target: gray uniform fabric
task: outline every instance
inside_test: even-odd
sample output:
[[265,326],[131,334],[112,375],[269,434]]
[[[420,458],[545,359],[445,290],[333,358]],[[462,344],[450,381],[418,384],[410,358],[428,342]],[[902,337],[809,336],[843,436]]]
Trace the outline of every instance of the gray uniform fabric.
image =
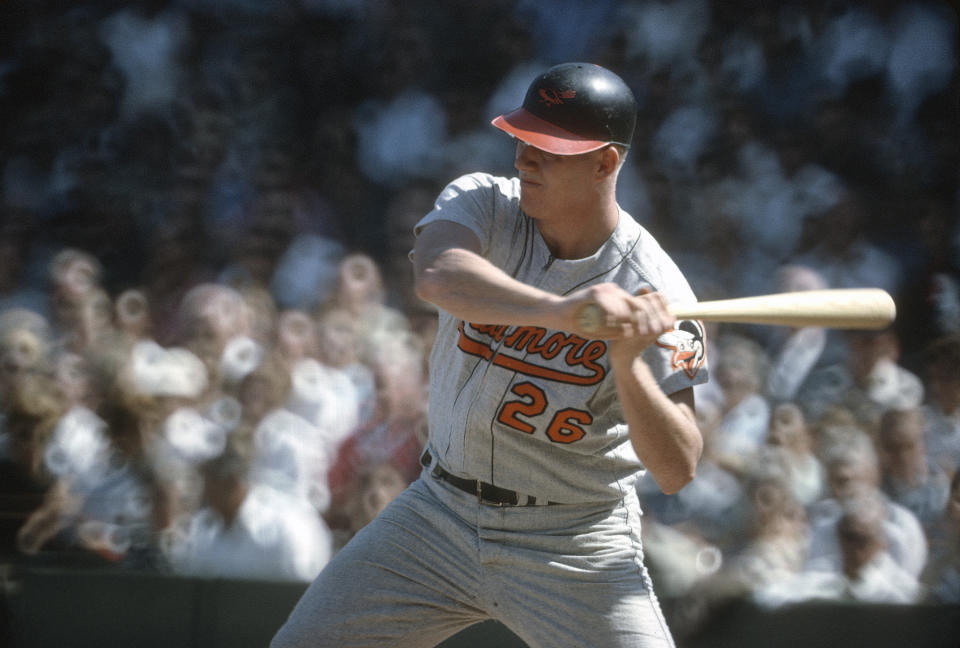
[[[430,438],[432,450],[446,469],[544,499],[567,503],[615,501],[631,490],[642,466],[632,449],[610,372],[604,342],[532,327],[502,327],[463,323],[442,311],[430,365]],[[604,246],[590,258],[575,260],[553,259],[532,220],[519,210],[519,180],[472,173],[453,182],[441,193],[434,210],[418,223],[418,230],[436,220],[450,220],[467,226],[480,238],[483,256],[520,281],[563,296],[594,283],[614,282],[633,294],[647,285],[665,294],[669,303],[690,303],[696,299],[677,267],[650,234],[623,211],[616,230]],[[680,326],[699,330],[699,354],[686,358],[687,348],[697,346],[695,336],[681,329],[647,349],[643,357],[667,394],[707,380],[701,326],[693,321]]]
[[[464,627],[489,618],[498,619],[533,647],[594,646],[673,646],[644,565],[635,482],[644,469],[630,443],[606,355],[607,344],[559,331],[462,322],[441,310],[436,342],[431,357],[429,454],[432,462],[416,482],[340,551],[308,590],[274,641],[274,648],[301,646],[433,646]],[[613,281],[632,293],[648,286],[665,294],[670,303],[696,301],[687,281],[652,236],[623,211],[615,233],[593,257],[577,260],[552,259],[533,222],[520,210],[518,180],[471,173],[451,183],[438,198],[435,209],[418,223],[417,232],[433,221],[450,220],[469,227],[482,243],[481,255],[520,281],[563,295],[594,283]],[[681,322],[646,351],[643,357],[667,394],[707,381],[704,332],[699,322]],[[536,499],[538,506],[493,507],[435,477],[436,464],[456,476],[482,480]]]

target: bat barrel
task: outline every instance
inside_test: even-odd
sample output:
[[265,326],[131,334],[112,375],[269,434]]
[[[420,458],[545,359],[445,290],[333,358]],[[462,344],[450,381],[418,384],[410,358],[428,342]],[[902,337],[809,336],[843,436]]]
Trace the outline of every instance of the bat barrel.
[[896,316],[896,309],[893,299],[885,290],[874,288],[858,289],[839,289],[817,290],[782,293],[724,300],[707,301],[686,305],[671,305],[670,310],[678,319],[698,319],[717,322],[782,325],[796,327],[813,326],[846,329],[881,329],[889,326]]

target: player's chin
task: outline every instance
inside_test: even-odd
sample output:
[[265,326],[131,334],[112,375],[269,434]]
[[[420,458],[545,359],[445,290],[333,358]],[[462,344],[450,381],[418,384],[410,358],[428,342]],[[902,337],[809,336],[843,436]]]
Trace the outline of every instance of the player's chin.
[[532,192],[528,192],[522,191],[520,199],[520,207],[529,217],[536,218],[543,212],[543,205],[541,200],[538,200],[536,195],[532,195]]

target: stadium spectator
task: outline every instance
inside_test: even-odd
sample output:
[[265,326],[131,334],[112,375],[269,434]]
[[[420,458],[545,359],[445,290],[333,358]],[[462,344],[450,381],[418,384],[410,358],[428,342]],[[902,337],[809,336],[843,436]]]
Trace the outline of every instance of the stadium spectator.
[[[803,327],[797,328],[775,327],[768,334],[770,338],[764,343],[771,356],[771,365],[764,391],[767,397],[776,402],[794,400],[799,389],[810,373],[821,361],[827,342],[827,330],[819,327]],[[815,269],[800,265],[788,265],[780,268],[777,273],[776,292],[788,292],[808,290],[820,290],[828,288],[826,281]]]
[[880,489],[881,474],[872,441],[864,432],[850,434],[846,441],[837,441],[829,448],[824,457],[829,494],[809,507],[809,516],[811,524],[811,541],[806,568],[811,571],[838,571],[843,559],[842,547],[838,542],[837,527],[848,502],[862,496],[876,499],[884,504],[884,517],[885,548],[895,562],[911,575],[918,576],[928,561],[928,543],[920,522],[912,512],[886,497]]
[[937,463],[950,474],[954,474],[960,466],[960,336],[950,335],[938,339],[928,345],[925,355],[925,380],[927,400],[924,406],[925,430],[925,444],[928,457]]
[[881,418],[876,440],[882,475],[881,487],[891,500],[909,509],[927,530],[941,517],[948,501],[950,479],[937,463],[929,459],[925,448],[924,421],[922,410],[916,408],[909,410],[888,410]]
[[921,405],[924,399],[923,384],[917,376],[900,364],[900,344],[897,333],[891,327],[883,330],[844,330],[844,356],[840,361],[812,372],[797,394],[797,400],[811,418],[819,418],[830,405],[841,405],[853,412],[859,422],[874,432],[882,413],[890,409],[905,409]]
[[[60,530],[58,513],[62,499],[51,494],[56,477],[48,471],[44,459],[46,444],[63,410],[51,381],[42,374],[32,373],[21,376],[5,390],[3,431],[0,435],[0,493],[4,508],[0,539],[0,550],[4,556],[12,556],[21,551],[34,552]],[[49,508],[53,506],[53,515],[40,512],[41,507]]]
[[759,463],[768,463],[776,467],[793,495],[802,506],[808,506],[823,496],[826,488],[826,478],[824,469],[819,459],[813,451],[813,440],[802,409],[794,403],[785,402],[776,406],[773,410],[766,439],[766,447],[759,454]]
[[792,578],[761,590],[757,595],[757,601],[769,607],[810,600],[897,604],[916,603],[923,595],[916,576],[908,572],[890,556],[887,550],[884,503],[876,497],[863,493],[846,502],[835,527],[836,540],[841,556],[840,562],[832,567],[826,565],[804,571]]
[[179,522],[179,527],[171,532],[167,549],[175,572],[210,578],[232,578],[304,582],[312,580],[329,559],[332,549],[330,533],[313,508],[305,503],[266,486],[251,483],[248,477],[250,466],[242,451],[231,447],[202,466],[203,482],[203,508]]
[[751,596],[755,592],[783,586],[791,582],[804,568],[809,548],[809,532],[806,513],[801,502],[795,498],[789,486],[777,473],[774,466],[757,466],[746,484],[743,516],[741,546],[729,554],[729,558],[708,588],[713,596]]
[[927,589],[927,597],[929,601],[955,604],[960,603],[960,474],[955,474],[951,482],[949,500],[941,517],[929,532],[930,542],[930,560],[920,579]]
[[736,472],[742,472],[763,445],[767,434],[770,416],[770,404],[762,393],[769,364],[769,357],[759,343],[747,337],[734,334],[725,334],[714,345],[714,370],[717,384],[722,391],[722,417],[708,446],[709,451],[720,465]]

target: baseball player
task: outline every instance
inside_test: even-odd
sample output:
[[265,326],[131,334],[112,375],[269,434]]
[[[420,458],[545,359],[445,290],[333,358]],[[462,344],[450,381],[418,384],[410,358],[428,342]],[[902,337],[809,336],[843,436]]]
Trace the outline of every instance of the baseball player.
[[[694,418],[693,386],[707,379],[703,326],[695,321],[676,322],[665,305],[696,299],[683,276],[654,238],[616,204],[616,180],[633,135],[637,104],[628,86],[614,73],[593,64],[571,63],[552,67],[533,81],[520,108],[496,118],[492,124],[516,138],[515,179],[474,173],[452,181],[437,198],[434,210],[419,221],[413,259],[417,293],[439,308],[439,329],[431,356],[429,435],[421,477],[353,538],[312,584],[274,640],[274,648],[300,646],[382,646],[431,648],[468,625],[493,617],[507,626],[532,648],[673,646],[643,562],[636,480],[647,469],[665,492],[676,492],[692,479],[703,445]],[[600,331],[587,332],[578,323],[578,312],[586,304],[598,306],[606,317]]]

